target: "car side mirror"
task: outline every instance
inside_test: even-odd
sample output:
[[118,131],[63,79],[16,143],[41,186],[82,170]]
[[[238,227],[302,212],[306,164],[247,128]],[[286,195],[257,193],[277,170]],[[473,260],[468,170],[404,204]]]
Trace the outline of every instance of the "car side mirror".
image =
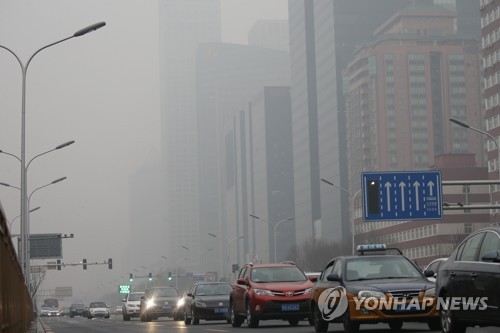
[[247,282],[245,278],[241,278],[237,280],[237,284],[240,285],[245,285],[246,287],[247,283]]
[[125,297],[123,300],[122,298],[122,302],[126,302],[127,301]]
[[193,298],[194,298],[194,295],[191,293],[187,293],[187,296]]
[[318,278],[314,276],[309,276],[309,280],[312,282],[317,282]]
[[336,273],[332,273],[327,276],[327,280],[330,281],[335,281],[340,282],[341,280],[338,274]]
[[427,277],[435,277],[436,274],[435,274],[433,270],[429,269],[428,269],[424,271],[424,276]]
[[481,258],[482,261],[489,262],[497,263],[500,262],[500,251],[492,251],[484,254]]

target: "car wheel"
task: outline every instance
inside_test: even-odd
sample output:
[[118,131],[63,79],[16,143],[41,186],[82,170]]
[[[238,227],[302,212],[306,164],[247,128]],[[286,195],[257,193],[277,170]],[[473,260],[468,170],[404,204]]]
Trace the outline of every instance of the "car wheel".
[[193,307],[192,312],[192,321],[193,325],[198,325],[199,323],[199,318],[196,317],[195,307],[194,309]]
[[348,308],[347,311],[343,318],[343,322],[344,332],[347,333],[358,333],[359,331],[360,324],[359,322],[355,322],[350,320],[349,312]]
[[316,304],[312,307],[313,311],[312,317],[315,330],[315,332],[320,333],[327,332],[329,324],[328,322],[323,319],[321,312]]
[[123,320],[126,321],[130,321],[130,316],[125,312],[123,312]]
[[428,320],[428,322],[427,323],[430,330],[441,330],[441,323],[440,318],[435,318]]
[[89,314],[87,318],[89,319],[92,319],[92,316],[90,315]]
[[443,333],[465,333],[466,329],[466,325],[455,318],[455,316],[453,312],[448,305],[448,309],[442,308],[440,310],[440,314],[441,318],[440,318],[442,330]]
[[247,324],[249,328],[254,328],[258,327],[259,323],[259,319],[257,318],[253,315],[252,314],[250,310],[250,304],[251,303],[247,302],[246,307],[246,314]]
[[232,303],[231,301],[229,309],[230,317],[230,322],[233,327],[240,327],[243,321],[243,318],[237,315],[234,310]]
[[294,327],[298,325],[299,321],[298,319],[289,319],[288,321],[290,325],[290,326]]
[[394,320],[389,322],[389,326],[392,331],[400,331],[403,325],[403,321],[401,320]]

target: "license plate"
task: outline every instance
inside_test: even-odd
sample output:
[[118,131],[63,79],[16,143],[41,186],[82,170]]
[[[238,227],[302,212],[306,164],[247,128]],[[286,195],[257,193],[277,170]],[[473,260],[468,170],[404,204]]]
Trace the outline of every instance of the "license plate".
[[163,309],[171,309],[171,306],[169,305],[165,305],[164,304]]
[[413,306],[411,306],[407,303],[403,303],[399,304],[396,304],[395,312],[410,312],[416,310],[416,308],[413,304]]
[[283,311],[299,311],[300,309],[300,305],[298,304],[282,304],[281,309]]
[[222,308],[215,308],[214,311],[216,313],[226,313],[228,312],[228,308],[224,307]]

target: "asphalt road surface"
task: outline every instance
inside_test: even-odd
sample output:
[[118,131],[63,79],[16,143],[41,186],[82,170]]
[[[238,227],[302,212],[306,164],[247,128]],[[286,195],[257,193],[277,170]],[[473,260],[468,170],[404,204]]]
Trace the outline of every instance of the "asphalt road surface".
[[[158,320],[150,322],[143,322],[134,318],[127,322],[122,320],[121,316],[112,315],[110,319],[95,318],[90,320],[85,318],[71,318],[67,317],[57,318],[41,318],[42,323],[45,328],[47,333],[89,333],[118,332],[122,333],[127,332],[141,332],[154,333],[158,332],[181,333],[208,333],[239,332],[280,333],[284,332],[295,333],[314,333],[314,328],[308,325],[305,321],[300,323],[298,327],[290,327],[287,322],[277,320],[261,321],[259,327],[254,329],[248,328],[245,323],[239,328],[235,328],[223,321],[200,321],[200,325],[185,325],[183,321],[174,321],[168,318],[161,318]],[[405,333],[422,332],[440,332],[438,331],[430,331],[425,323],[405,323],[401,331]],[[361,332],[380,333],[391,332],[387,324],[379,324],[375,325],[361,325]],[[498,332],[498,328],[493,327],[483,328],[467,328],[467,333],[481,333],[485,332],[489,333]],[[330,324],[328,332],[344,332],[341,324]]]

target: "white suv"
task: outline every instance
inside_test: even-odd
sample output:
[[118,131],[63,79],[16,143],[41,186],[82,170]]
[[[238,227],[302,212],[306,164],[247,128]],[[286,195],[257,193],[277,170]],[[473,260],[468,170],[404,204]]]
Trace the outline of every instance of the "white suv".
[[122,299],[123,303],[122,309],[123,319],[125,321],[129,321],[131,317],[139,317],[140,313],[140,308],[141,298],[144,294],[144,292],[134,292],[127,294],[126,298]]

